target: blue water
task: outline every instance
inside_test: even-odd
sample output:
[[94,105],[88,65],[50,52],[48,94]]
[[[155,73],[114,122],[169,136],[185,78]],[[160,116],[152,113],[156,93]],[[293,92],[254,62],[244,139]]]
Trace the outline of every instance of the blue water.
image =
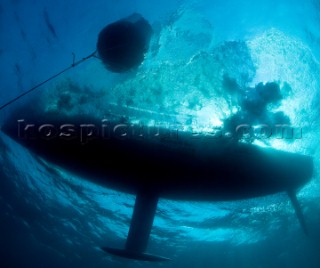
[[[320,188],[319,173],[320,155],[319,140],[320,66],[320,0],[297,1],[280,0],[246,1],[225,0],[205,1],[168,0],[155,2],[126,0],[66,1],[2,0],[0,4],[0,105],[71,64],[73,52],[79,60],[95,51],[98,32],[107,24],[136,12],[141,13],[153,26],[154,34],[149,51],[138,70],[124,74],[109,73],[98,59],[91,59],[59,77],[1,112],[0,119],[5,120],[14,107],[31,102],[41,112],[64,111],[70,114],[85,113],[102,116],[110,111],[127,116],[134,122],[142,120],[147,123],[157,120],[177,123],[185,130],[207,131],[211,126],[219,126],[244,112],[249,123],[266,121],[271,124],[280,119],[302,130],[302,138],[287,139],[249,140],[255,144],[313,156],[315,171],[311,182],[299,191],[298,198],[302,206],[310,234],[309,238],[303,234],[287,196],[281,193],[273,196],[235,202],[203,203],[160,200],[149,243],[148,252],[170,257],[173,261],[160,264],[152,264],[112,257],[100,250],[101,246],[123,247],[128,232],[134,201],[133,196],[95,185],[41,159],[0,133],[0,267],[247,267],[320,267]],[[256,85],[269,82],[277,83],[282,97],[272,96],[271,101],[261,99]],[[64,95],[70,96],[71,101],[60,105]],[[254,103],[260,103],[258,107],[247,104]]]

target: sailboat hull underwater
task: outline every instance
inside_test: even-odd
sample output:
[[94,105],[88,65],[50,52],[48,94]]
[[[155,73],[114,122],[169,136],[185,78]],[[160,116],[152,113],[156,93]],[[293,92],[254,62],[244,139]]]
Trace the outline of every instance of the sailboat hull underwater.
[[21,113],[21,117],[16,116],[3,125],[2,131],[21,144],[49,161],[63,167],[96,183],[116,190],[136,195],[136,201],[130,229],[127,240],[126,248],[122,250],[103,248],[107,252],[129,258],[153,261],[166,260],[166,258],[149,255],[145,253],[156,210],[158,199],[163,198],[174,200],[207,201],[227,201],[244,199],[284,192],[288,193],[303,229],[307,232],[305,221],[295,195],[295,191],[310,181],[313,173],[313,162],[311,157],[238,142],[226,137],[216,138],[205,136],[196,136],[192,133],[163,128],[142,127],[138,125],[109,120],[99,120],[93,117],[73,116],[45,116],[20,120],[25,113]]
[[[149,261],[164,261],[168,258],[152,255],[146,253],[149,238],[159,198],[196,201],[231,201],[268,195],[287,191],[291,200],[303,230],[307,233],[306,225],[295,192],[301,187],[310,181],[313,173],[313,159],[307,156],[258,147],[251,144],[241,143],[228,138],[215,139],[211,137],[194,135],[193,133],[162,128],[152,129],[115,120],[100,120],[94,117],[74,116],[57,116],[41,114],[31,115],[28,108],[12,114],[2,127],[2,131],[21,144],[45,159],[97,183],[113,189],[136,195],[134,210],[125,248],[117,249],[106,247],[101,248],[106,252],[128,258]],[[144,54],[147,50],[152,30],[148,23],[138,13],[108,26],[100,32],[97,48],[101,59],[109,70],[115,72],[123,72],[136,67],[142,62]],[[128,40],[132,40],[132,32],[134,39],[133,45],[127,48]],[[70,67],[73,67],[96,54],[94,53]],[[20,96],[1,107],[1,109],[20,98]]]

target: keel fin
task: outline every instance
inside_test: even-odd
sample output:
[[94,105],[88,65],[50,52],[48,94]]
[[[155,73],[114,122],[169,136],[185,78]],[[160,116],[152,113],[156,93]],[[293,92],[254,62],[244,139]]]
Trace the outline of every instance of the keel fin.
[[309,236],[309,234],[305,219],[300,205],[296,195],[296,193],[294,190],[290,190],[287,192],[293,206],[298,219],[301,226],[306,236]]
[[151,231],[156,210],[158,201],[158,195],[151,191],[140,191],[137,195],[130,227],[126,243],[125,249],[118,249],[106,247],[101,248],[106,252],[118,256],[131,259],[156,262],[159,261],[166,261],[171,259],[163,257],[149,254],[145,253],[148,243],[149,238]]
[[127,239],[126,246],[126,250],[138,252],[144,252],[147,248],[149,238],[151,231],[156,210],[158,201],[158,196],[152,192],[150,193],[147,191],[142,191],[137,194],[132,218],[130,228]]

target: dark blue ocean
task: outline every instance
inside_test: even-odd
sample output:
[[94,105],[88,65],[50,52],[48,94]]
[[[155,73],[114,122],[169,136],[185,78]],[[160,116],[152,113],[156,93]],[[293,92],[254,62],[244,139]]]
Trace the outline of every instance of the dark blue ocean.
[[320,268],[320,135],[320,0],[241,0],[164,0],[160,1],[106,0],[85,1],[81,0],[0,0],[0,106],[96,51],[98,34],[106,25],[135,13],[141,14],[152,26],[153,34],[143,61],[136,69],[121,73],[114,73],[107,70],[101,60],[93,57],[72,68],[0,111],[0,125],[7,120],[15,109],[25,105],[33,113],[87,114],[102,118],[107,115],[124,118],[132,123],[179,125],[180,130],[206,134],[216,127],[224,126],[226,131],[236,126],[240,117],[257,130],[261,124],[272,126],[282,124],[294,129],[293,137],[282,137],[260,133],[243,137],[238,142],[251,143],[257,146],[311,156],[314,162],[313,178],[297,192],[310,236],[304,234],[288,196],[284,193],[237,201],[211,202],[174,201],[160,198],[148,246],[148,253],[169,257],[172,261],[157,263],[129,260],[107,254],[100,247],[123,247],[127,236],[135,200],[135,196],[97,185],[81,175],[77,175],[40,157],[14,141],[0,131],[0,268],[26,267],[65,268],[105,267],[254,268]]

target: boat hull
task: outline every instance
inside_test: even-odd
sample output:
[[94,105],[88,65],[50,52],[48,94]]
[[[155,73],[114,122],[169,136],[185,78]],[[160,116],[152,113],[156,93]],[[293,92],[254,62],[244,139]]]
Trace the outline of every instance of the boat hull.
[[205,136],[199,136],[192,133],[162,128],[152,129],[118,121],[100,120],[93,118],[78,116],[80,117],[46,117],[46,119],[10,120],[4,125],[3,130],[6,134],[45,159],[76,173],[81,176],[96,183],[121,191],[135,194],[141,190],[157,193],[161,197],[172,199],[218,201],[236,200],[267,195],[299,188],[308,182],[312,176],[313,166],[312,158],[307,156],[264,148],[253,145],[236,142],[228,138],[216,138]]

